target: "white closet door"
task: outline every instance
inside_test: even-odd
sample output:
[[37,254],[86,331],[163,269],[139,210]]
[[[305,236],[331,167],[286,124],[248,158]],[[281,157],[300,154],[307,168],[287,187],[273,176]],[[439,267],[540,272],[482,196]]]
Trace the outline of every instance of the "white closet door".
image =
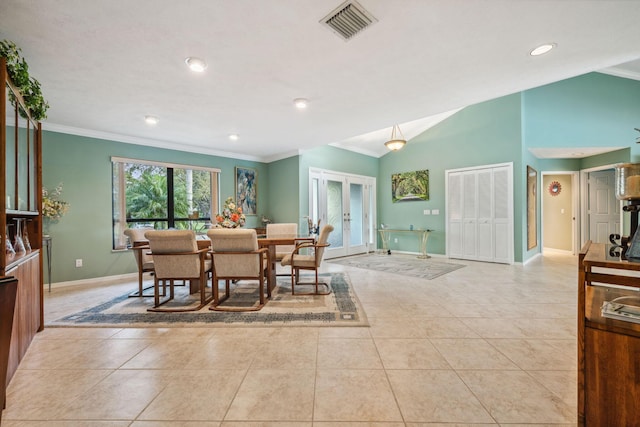
[[477,225],[477,173],[473,171],[463,173],[463,176],[463,251],[463,257],[471,259],[477,259],[477,233],[476,229]]
[[494,262],[507,263],[512,262],[512,256],[511,249],[513,246],[513,238],[512,236],[513,222],[511,214],[512,198],[512,188],[510,168],[506,167],[502,167],[493,169],[494,207],[494,216],[493,220],[494,224]]
[[512,165],[495,165],[459,171],[447,171],[447,253],[448,257],[492,262],[513,263],[513,198]]
[[463,182],[461,173],[453,174],[449,174],[447,185],[448,200],[447,217],[447,252],[450,257],[458,258],[462,258],[462,208]]
[[492,169],[486,169],[477,172],[477,207],[477,238],[478,246],[477,259],[483,261],[493,261],[494,255],[493,199],[493,178]]

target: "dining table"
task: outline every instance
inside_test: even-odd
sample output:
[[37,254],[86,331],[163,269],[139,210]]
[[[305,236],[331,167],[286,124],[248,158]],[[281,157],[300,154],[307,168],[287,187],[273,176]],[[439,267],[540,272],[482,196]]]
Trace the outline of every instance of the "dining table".
[[271,263],[271,267],[269,270],[269,277],[266,279],[270,290],[273,290],[277,286],[276,263],[276,247],[280,245],[295,245],[301,242],[314,242],[315,238],[311,236],[304,236],[302,237],[270,237],[272,238],[262,237],[258,237],[258,244],[260,248],[267,248],[269,259]]
[[[267,283],[271,291],[277,286],[276,265],[276,247],[280,245],[295,245],[301,242],[314,242],[315,238],[312,236],[302,236],[300,237],[273,237],[269,238],[265,237],[258,237],[257,241],[260,248],[267,248],[268,252],[268,256],[271,263],[271,267],[269,270],[269,275],[267,278]],[[198,249],[210,247],[211,243],[210,239],[206,236],[199,236],[197,238]]]

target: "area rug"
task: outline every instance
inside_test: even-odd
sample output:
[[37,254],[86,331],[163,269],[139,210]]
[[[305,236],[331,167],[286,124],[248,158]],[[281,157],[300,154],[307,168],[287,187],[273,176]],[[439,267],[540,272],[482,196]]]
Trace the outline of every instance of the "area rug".
[[[120,327],[169,327],[262,326],[368,326],[366,315],[353,289],[348,276],[343,273],[326,273],[321,275],[321,281],[330,283],[332,291],[330,295],[291,295],[291,284],[289,278],[278,278],[278,284],[272,293],[272,297],[260,311],[250,312],[222,312],[209,310],[208,305],[198,311],[177,313],[166,312],[162,313],[146,311],[153,303],[153,298],[129,298],[127,293],[106,302],[51,322],[45,326]],[[256,282],[242,281],[232,286],[231,297],[227,300],[228,304],[235,306],[250,305],[259,298]],[[188,287],[176,287],[176,298],[186,299]],[[302,276],[301,282],[312,280],[314,276]],[[302,286],[299,291],[305,292],[312,287]]]
[[394,255],[380,254],[371,254],[334,259],[325,261],[333,263],[370,270],[387,272],[422,278],[430,280],[464,267],[464,265],[437,261],[430,259],[419,259],[415,256],[409,255]]

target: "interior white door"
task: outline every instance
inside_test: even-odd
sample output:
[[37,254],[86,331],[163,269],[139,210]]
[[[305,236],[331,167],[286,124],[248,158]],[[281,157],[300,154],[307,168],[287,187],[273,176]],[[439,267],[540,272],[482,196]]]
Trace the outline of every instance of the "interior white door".
[[615,196],[615,171],[611,169],[606,170],[590,172],[588,179],[588,187],[589,239],[596,243],[608,243],[610,234],[620,232],[620,204]]

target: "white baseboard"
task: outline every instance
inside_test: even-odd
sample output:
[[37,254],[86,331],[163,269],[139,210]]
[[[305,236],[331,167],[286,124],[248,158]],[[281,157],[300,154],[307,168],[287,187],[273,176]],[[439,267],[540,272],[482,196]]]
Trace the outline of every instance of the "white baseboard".
[[[56,288],[74,287],[78,286],[95,285],[108,285],[129,282],[135,280],[137,284],[138,273],[130,273],[128,274],[99,277],[95,278],[83,279],[72,281],[58,282],[52,283],[52,289]],[[47,287],[48,283],[44,282],[44,286]]]

